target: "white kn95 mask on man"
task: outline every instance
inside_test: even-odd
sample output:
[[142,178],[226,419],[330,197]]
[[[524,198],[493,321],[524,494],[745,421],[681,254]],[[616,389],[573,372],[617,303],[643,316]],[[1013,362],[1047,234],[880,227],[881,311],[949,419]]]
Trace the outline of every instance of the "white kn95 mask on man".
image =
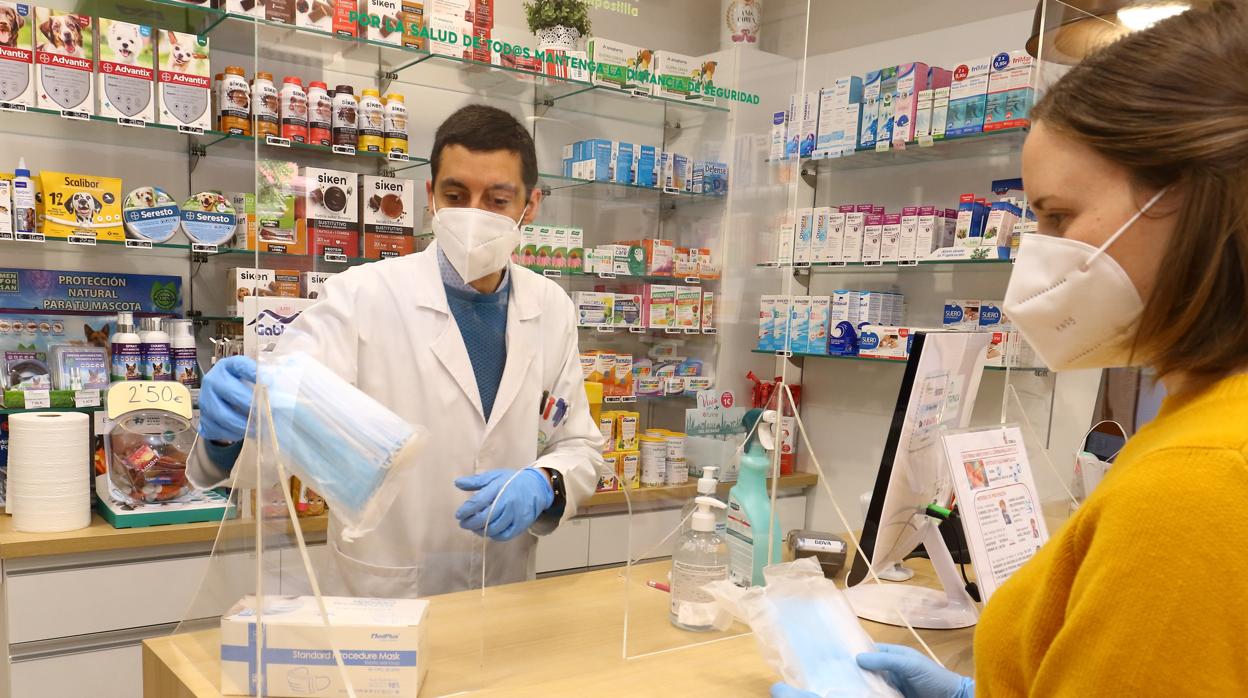
[[1037,234],[1025,235],[1021,242],[1014,270],[1005,295],[1003,310],[1046,366],[1054,371],[1128,366],[1132,363],[1131,348],[1135,328],[1145,305],[1126,271],[1105,251],[1162,198],[1167,189],[1159,192],[1098,248],[1076,240]]
[[439,247],[465,282],[471,282],[503,269],[509,262],[512,254],[520,242],[519,222],[503,215],[475,208],[444,208],[435,209],[432,225]]

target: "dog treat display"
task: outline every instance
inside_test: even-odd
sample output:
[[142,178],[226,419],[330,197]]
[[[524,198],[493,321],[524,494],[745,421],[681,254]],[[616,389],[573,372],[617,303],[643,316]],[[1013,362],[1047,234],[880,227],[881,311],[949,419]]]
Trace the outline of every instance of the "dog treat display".
[[161,28],[158,43],[159,117],[161,123],[208,130],[211,125],[210,102],[211,79],[208,38]]
[[37,7],[35,11],[38,31],[35,40],[35,54],[37,70],[37,107],[70,112],[80,116],[88,116],[94,113],[93,85],[94,81],[94,40],[91,16]]
[[160,188],[148,186],[135,189],[127,195],[123,204],[123,215],[126,235],[127,239],[145,240],[155,243],[165,242],[172,238],[180,225],[180,210],[173,198]]
[[0,1],[0,69],[0,102],[35,106],[34,70],[35,19],[33,6],[28,4]]
[[162,410],[141,410],[125,415],[115,424],[107,440],[109,455],[109,474],[111,483],[136,502],[150,503],[167,501],[186,494],[192,487],[185,473],[187,459],[195,440],[195,430],[189,421]]
[[37,206],[43,234],[50,238],[66,238],[70,236],[88,236],[107,241],[121,241],[125,239],[122,221],[121,193],[122,181],[116,178],[45,171],[39,173],[41,197]]
[[100,99],[100,114],[104,116],[150,122],[155,120],[154,92],[153,87],[155,78],[152,27],[104,18],[99,18],[100,53],[98,88]]

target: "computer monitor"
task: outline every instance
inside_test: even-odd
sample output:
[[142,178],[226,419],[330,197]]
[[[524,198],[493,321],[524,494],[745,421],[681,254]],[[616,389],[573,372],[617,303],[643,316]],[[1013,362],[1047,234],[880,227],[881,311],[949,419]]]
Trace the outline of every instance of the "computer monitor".
[[849,599],[859,617],[893,625],[903,624],[899,611],[912,626],[935,629],[968,627],[976,623],[979,611],[965,589],[938,529],[938,521],[927,514],[929,505],[951,506],[955,491],[939,438],[943,432],[969,426],[990,339],[990,334],[933,331],[915,333],[860,541],[863,551],[870,551],[873,566],[878,572],[899,563],[919,545],[923,544],[945,590],[939,591],[913,583],[878,583],[868,578],[867,562],[857,553],[847,580]]

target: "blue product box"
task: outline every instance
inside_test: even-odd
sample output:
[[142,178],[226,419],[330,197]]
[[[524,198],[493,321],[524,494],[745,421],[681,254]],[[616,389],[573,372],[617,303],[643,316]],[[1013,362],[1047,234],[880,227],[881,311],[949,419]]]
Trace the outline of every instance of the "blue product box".
[[574,157],[575,143],[571,143],[563,145],[562,156],[562,175],[569,178],[572,176],[572,168],[574,161]]
[[690,192],[698,194],[708,193],[705,187],[705,179],[706,163],[703,161],[694,161],[692,164],[692,172],[690,184]]
[[617,183],[628,184],[633,184],[632,178],[632,174],[634,170],[633,155],[633,145],[629,143],[619,143],[616,152],[616,159],[614,165],[613,181]]
[[882,71],[876,70],[867,73],[863,78],[863,95],[858,136],[858,146],[866,148],[872,147],[876,144],[879,124]]
[[841,320],[831,326],[828,335],[827,354],[834,356],[855,356],[858,352],[858,334],[853,324],[849,321]]
[[657,155],[657,151],[656,146],[642,145],[636,166],[636,185],[644,187],[656,187],[656,171],[658,166]]
[[703,186],[703,193],[706,193],[718,196],[723,196],[727,194],[728,186],[728,167],[726,163],[710,162],[705,163]]
[[984,127],[986,113],[990,58],[984,58],[960,65],[954,70],[953,79],[950,89],[950,98],[946,122],[946,136],[959,136],[982,132]]
[[591,179],[602,182],[607,182],[611,180],[612,158],[612,141],[604,139],[593,139],[592,144],[592,153],[590,158],[593,163]]
[[880,90],[877,135],[877,142],[881,141],[891,143],[893,139],[893,129],[896,116],[894,112],[897,99],[899,72],[897,66],[892,66],[881,69]]

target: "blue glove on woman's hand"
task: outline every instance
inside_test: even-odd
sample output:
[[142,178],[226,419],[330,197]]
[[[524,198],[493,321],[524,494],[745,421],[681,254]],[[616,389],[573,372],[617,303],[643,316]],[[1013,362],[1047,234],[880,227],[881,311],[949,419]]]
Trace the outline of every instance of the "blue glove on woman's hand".
[[244,439],[257,375],[257,365],[255,360],[244,356],[232,356],[219,361],[203,378],[199,400],[200,413],[199,432],[203,438],[216,441],[238,442]]
[[973,698],[974,690],[973,680],[942,668],[926,655],[910,647],[888,644],[877,644],[877,651],[859,654],[855,659],[861,668],[880,673],[906,698]]
[[820,698],[818,694],[794,688],[783,683],[776,683],[771,688],[770,692],[771,698]]
[[[476,492],[454,513],[462,529],[473,531],[479,535],[486,534],[497,542],[510,540],[529,528],[545,510],[553,504],[554,494],[551,484],[545,475],[534,467],[521,470],[500,469],[456,479],[455,486],[462,490]],[[493,504],[493,511],[487,529],[486,520]]]

